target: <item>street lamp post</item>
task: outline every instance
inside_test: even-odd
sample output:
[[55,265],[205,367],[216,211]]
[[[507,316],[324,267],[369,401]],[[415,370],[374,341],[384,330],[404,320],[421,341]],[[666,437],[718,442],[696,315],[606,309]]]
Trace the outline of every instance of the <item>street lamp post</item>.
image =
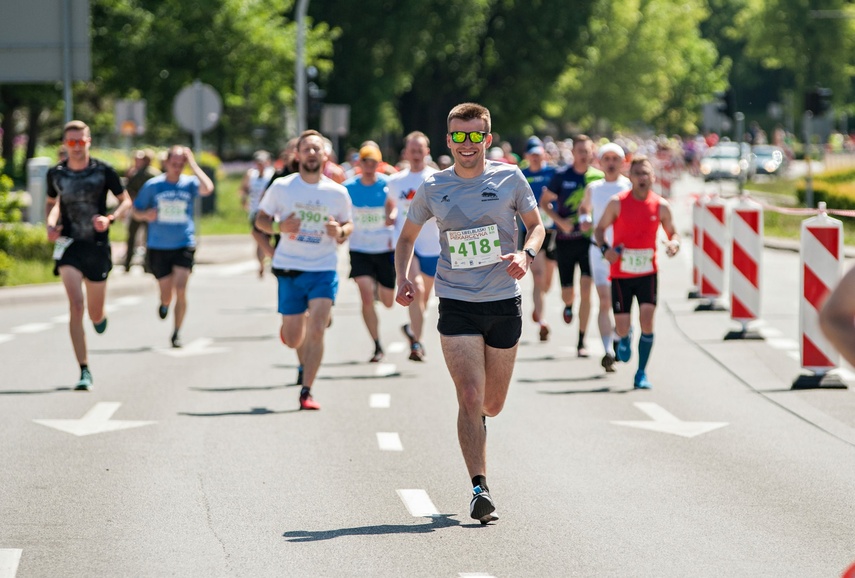
[[298,0],[296,17],[297,27],[296,61],[295,68],[295,101],[297,120],[297,135],[301,134],[307,128],[306,113],[306,84],[305,61],[305,21],[309,0]]

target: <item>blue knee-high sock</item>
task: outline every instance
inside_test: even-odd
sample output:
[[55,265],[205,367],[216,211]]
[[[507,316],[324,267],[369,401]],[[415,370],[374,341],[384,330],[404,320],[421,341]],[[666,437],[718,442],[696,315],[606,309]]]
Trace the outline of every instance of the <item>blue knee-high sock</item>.
[[644,372],[651,352],[654,340],[654,334],[646,334],[642,333],[640,337],[638,347],[639,359],[638,372]]

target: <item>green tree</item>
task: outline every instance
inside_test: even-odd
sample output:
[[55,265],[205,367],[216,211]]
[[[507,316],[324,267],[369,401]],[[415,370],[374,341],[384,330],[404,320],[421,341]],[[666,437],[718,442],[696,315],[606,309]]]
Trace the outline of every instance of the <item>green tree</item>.
[[554,80],[564,68],[568,54],[577,49],[580,32],[585,25],[591,2],[587,0],[576,2],[571,7],[558,0],[534,0],[524,3],[507,0],[426,0],[422,2],[402,3],[374,0],[356,3],[341,0],[309,5],[313,15],[343,32],[334,44],[334,68],[323,81],[328,91],[328,101],[349,103],[352,107],[353,142],[376,137],[379,132],[422,129],[433,139],[435,153],[444,146],[445,118],[452,105],[468,100],[480,102],[490,108],[498,130],[505,134],[520,134],[537,121]]
[[710,99],[714,91],[725,88],[729,61],[718,62],[718,54],[713,44],[700,36],[699,24],[707,15],[703,0],[690,0],[676,5],[668,0],[630,0],[622,2],[599,0],[583,37],[586,47],[581,54],[571,55],[567,69],[559,81],[558,99],[552,101],[549,111],[553,117],[574,119],[580,129],[604,132],[611,128],[618,129],[652,127],[658,131],[690,132],[696,130],[703,102]]
[[835,102],[844,104],[851,97],[855,78],[855,5],[846,0],[827,0],[822,3],[823,10],[814,10],[815,3],[804,0],[747,0],[746,5],[737,18],[737,25],[746,38],[746,55],[757,60],[767,69],[784,71],[789,74],[798,99],[807,90],[817,85],[832,88]]

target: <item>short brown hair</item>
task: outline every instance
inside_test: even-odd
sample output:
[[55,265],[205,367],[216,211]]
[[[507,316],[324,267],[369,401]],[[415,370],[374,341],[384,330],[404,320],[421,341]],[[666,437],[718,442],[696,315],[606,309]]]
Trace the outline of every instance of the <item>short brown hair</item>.
[[187,159],[184,151],[185,147],[178,145],[173,145],[167,150],[166,160],[168,160],[174,155],[179,156],[183,156]]
[[91,132],[87,124],[82,121],[78,120],[72,120],[65,124],[63,130],[63,135],[70,131],[77,130],[83,131],[87,135]]
[[430,144],[430,141],[426,134],[420,131],[414,131],[405,136],[404,141],[405,146],[412,140],[419,138],[424,138],[425,143],[429,148]]
[[486,128],[485,132],[491,133],[491,116],[489,110],[480,104],[468,102],[457,105],[449,112],[447,119],[447,128],[450,128],[450,122],[454,119],[458,119],[466,121],[476,119],[483,119],[486,124]]
[[573,147],[580,143],[591,142],[593,145],[593,142],[591,138],[587,135],[583,134],[578,135],[572,139],[572,143]]
[[304,140],[315,135],[323,141],[326,139],[319,131],[313,129],[309,129],[302,132],[298,137],[296,146],[298,151],[299,151],[301,145]]
[[630,172],[635,166],[640,165],[645,163],[652,167],[653,166],[651,162],[647,156],[643,155],[634,156],[630,164]]

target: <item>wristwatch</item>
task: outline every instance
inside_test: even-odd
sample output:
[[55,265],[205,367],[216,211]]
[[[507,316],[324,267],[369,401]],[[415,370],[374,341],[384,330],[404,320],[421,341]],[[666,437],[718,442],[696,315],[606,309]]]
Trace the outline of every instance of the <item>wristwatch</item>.
[[537,253],[534,249],[530,248],[525,248],[524,251],[533,261],[537,257]]

